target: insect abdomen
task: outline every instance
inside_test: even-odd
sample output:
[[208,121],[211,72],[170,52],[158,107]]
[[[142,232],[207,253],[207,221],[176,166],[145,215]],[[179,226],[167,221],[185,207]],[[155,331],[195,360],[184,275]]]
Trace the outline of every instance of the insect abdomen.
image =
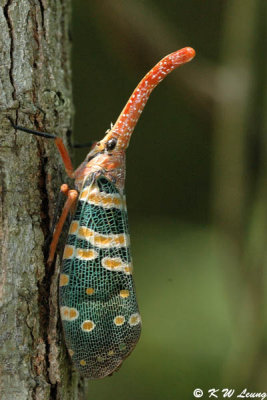
[[77,209],[70,228],[68,238],[63,257],[63,263],[60,278],[60,309],[67,346],[74,363],[82,375],[88,378],[95,379],[101,378],[112,373],[132,351],[140,337],[141,323],[132,276],[132,270],[128,231],[127,214],[124,198],[110,181],[104,177],[100,177],[97,181],[83,188],[78,201]]

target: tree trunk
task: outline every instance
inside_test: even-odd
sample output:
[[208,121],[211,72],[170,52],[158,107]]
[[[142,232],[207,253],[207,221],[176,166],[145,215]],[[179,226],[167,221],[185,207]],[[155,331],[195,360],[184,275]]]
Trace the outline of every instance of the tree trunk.
[[1,226],[0,234],[1,246],[0,297],[1,306],[0,323],[0,391],[2,400],[47,399],[75,399],[82,398],[83,388],[77,375],[72,370],[71,362],[66,354],[58,321],[57,284],[59,261],[50,270],[46,267],[47,249],[45,241],[50,229],[59,186],[65,179],[64,168],[57,153],[54,142],[14,130],[7,116],[17,124],[29,128],[51,132],[64,137],[71,127],[72,110],[70,58],[70,17],[71,1],[27,0],[1,0],[0,11],[0,66],[1,87],[0,91],[1,123],[2,128],[0,154]]

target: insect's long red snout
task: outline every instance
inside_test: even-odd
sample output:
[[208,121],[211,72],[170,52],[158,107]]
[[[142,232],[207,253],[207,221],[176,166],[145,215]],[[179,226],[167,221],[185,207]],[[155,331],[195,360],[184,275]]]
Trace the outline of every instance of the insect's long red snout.
[[192,60],[195,55],[195,50],[189,46],[165,56],[161,61],[152,68],[141,81],[133,92],[115,124],[106,136],[103,141],[110,140],[111,136],[118,139],[117,148],[123,150],[127,148],[130,140],[131,135],[149,97],[153,89],[174,69]]
[[115,124],[100,142],[97,142],[95,146],[88,155],[86,160],[75,172],[76,186],[79,187],[82,183],[85,177],[89,175],[93,172],[105,170],[110,174],[110,178],[117,182],[117,185],[122,188],[124,184],[124,175],[125,151],[129,144],[130,138],[133,131],[147,101],[152,91],[170,72],[179,66],[188,62],[194,58],[195,54],[195,50],[190,47],[186,47],[166,56],[148,72],[135,89]]

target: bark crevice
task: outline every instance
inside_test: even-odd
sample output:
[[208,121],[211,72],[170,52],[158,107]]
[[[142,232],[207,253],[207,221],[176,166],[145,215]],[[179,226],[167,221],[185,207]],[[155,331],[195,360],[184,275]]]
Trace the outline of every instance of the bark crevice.
[[13,56],[14,48],[14,36],[13,29],[12,20],[9,15],[9,8],[12,2],[12,0],[8,0],[6,4],[3,8],[4,16],[5,16],[8,27],[10,40],[10,65],[9,72],[10,82],[13,88],[12,97],[14,101],[16,98],[16,90],[14,82],[13,72],[14,62]]

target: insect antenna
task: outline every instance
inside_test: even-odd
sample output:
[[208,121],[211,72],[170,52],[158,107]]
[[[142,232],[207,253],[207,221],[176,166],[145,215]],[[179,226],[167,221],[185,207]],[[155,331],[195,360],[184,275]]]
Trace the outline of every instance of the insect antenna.
[[91,148],[92,146],[95,142],[96,141],[89,141],[91,142],[81,143],[75,143],[71,144],[71,147],[74,148]]
[[27,133],[34,134],[34,135],[43,137],[52,139],[56,139],[57,137],[56,135],[47,133],[34,130],[30,129],[14,124],[14,123],[11,118],[8,118],[10,121],[12,125],[15,130],[19,130]]
[[64,164],[66,172],[69,177],[73,178],[73,173],[74,171],[70,157],[68,153],[67,149],[64,144],[62,138],[53,134],[50,134],[30,129],[14,124],[14,123],[10,117],[8,117],[8,118],[12,125],[15,130],[19,130],[28,133],[38,136],[43,137],[50,139],[54,139],[55,143],[62,158],[62,160]]
[[[19,130],[28,133],[33,134],[37,136],[43,137],[51,139],[56,139],[57,137],[56,135],[38,131],[23,127],[19,125],[14,124],[14,123],[11,118],[8,118],[10,121],[12,125],[15,130]],[[95,141],[89,141],[91,142],[81,143],[70,143],[70,147],[73,148],[91,148]]]

